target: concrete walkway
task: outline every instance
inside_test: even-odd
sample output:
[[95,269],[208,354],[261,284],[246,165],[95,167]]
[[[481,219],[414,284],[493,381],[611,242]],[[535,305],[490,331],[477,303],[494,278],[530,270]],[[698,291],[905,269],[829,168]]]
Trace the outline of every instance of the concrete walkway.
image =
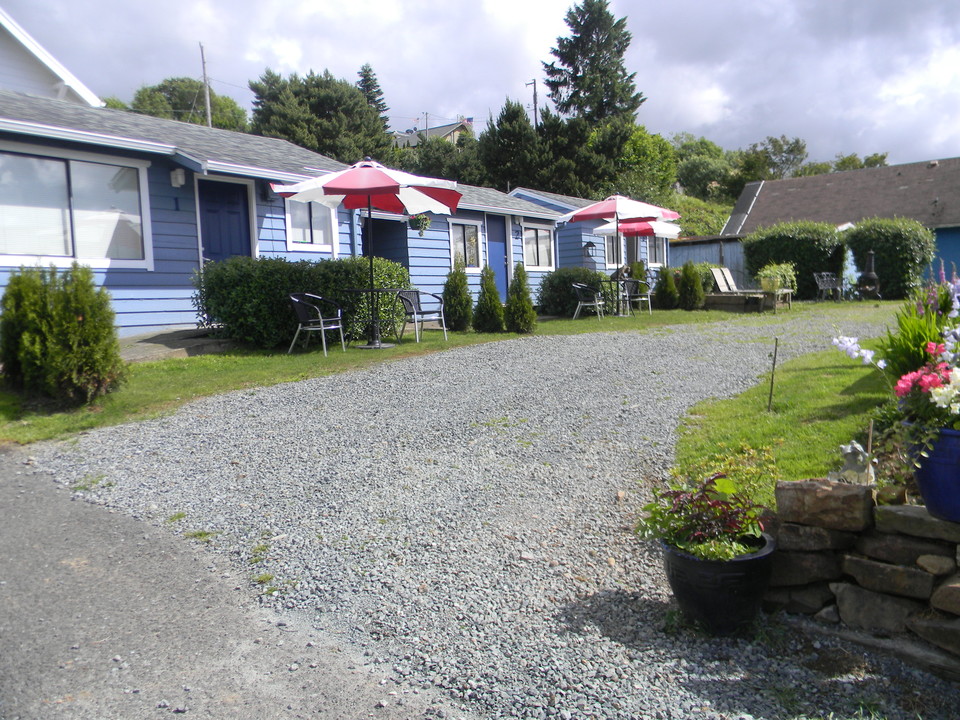
[[0,717],[4,720],[138,720],[186,713],[187,717],[280,719],[309,718],[398,720],[429,717],[468,718],[435,692],[403,693],[381,676],[366,671],[345,642],[313,630],[308,617],[288,612],[281,618],[258,604],[249,579],[195,542],[128,516],[74,498],[73,492],[34,470],[27,449],[0,449],[0,505],[5,511],[0,527]]
[[220,352],[234,347],[234,343],[229,340],[211,337],[208,330],[195,328],[190,328],[150,333],[120,338],[121,355],[127,362],[142,362]]

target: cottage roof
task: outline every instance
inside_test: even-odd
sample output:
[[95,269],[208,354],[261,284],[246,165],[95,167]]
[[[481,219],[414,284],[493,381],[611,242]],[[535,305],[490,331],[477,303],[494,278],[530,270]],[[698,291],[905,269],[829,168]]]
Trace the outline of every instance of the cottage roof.
[[0,137],[10,140],[19,135],[69,141],[92,145],[166,155],[196,171],[218,172],[296,182],[326,172],[346,168],[344,164],[281,139],[265,137],[99,107],[89,107],[67,102],[0,90]]
[[458,207],[465,209],[507,212],[511,214],[550,220],[557,218],[560,214],[524,199],[507,194],[491,188],[474,186],[458,183],[457,188],[463,195]]
[[523,187],[518,187],[510,191],[512,195],[538,196],[549,202],[563,206],[571,210],[578,209],[590,205],[596,201],[587,199],[539,190]]
[[722,236],[743,236],[759,228],[790,221],[807,220],[840,225],[874,217],[901,217],[914,219],[930,229],[960,225],[960,157],[877,168],[871,168],[780,180],[748,183],[737,202],[723,231]]

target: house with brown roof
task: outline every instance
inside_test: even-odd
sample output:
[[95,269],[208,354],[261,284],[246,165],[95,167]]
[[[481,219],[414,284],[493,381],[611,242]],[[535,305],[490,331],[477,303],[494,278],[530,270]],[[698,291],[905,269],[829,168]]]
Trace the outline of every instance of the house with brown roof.
[[826,222],[839,227],[873,217],[914,219],[935,232],[938,256],[949,266],[952,261],[960,268],[960,157],[772,181],[747,183],[721,234],[721,238],[742,238],[760,228],[790,221],[807,221]]

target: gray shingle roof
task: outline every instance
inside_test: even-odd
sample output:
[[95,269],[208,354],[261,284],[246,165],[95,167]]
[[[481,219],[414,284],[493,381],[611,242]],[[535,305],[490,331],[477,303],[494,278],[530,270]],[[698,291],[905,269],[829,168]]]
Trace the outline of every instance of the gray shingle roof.
[[502,210],[512,214],[547,218],[551,219],[560,216],[560,214],[536,204],[507,194],[491,188],[474,186],[458,183],[457,188],[463,195],[458,207],[465,209],[483,209]]
[[748,184],[741,195],[722,235],[747,235],[762,226],[766,227],[782,222],[801,220],[826,222],[837,225],[874,217],[901,217],[913,219],[930,228],[960,226],[960,158],[872,168],[814,176]]
[[554,202],[567,206],[572,209],[576,209],[588,206],[597,201],[588,199],[549,192],[522,187],[518,187],[511,192],[522,192],[537,195]]
[[[2,122],[8,120],[85,132],[118,139],[115,145],[122,147],[121,140],[147,141],[175,146],[180,152],[203,162],[227,163],[262,170],[265,177],[276,171],[309,177],[319,174],[314,170],[329,171],[343,169],[347,166],[326,156],[306,150],[287,141],[152,117],[119,110],[82,106],[72,103],[0,90],[0,137],[21,131]],[[22,134],[38,135],[25,129]],[[110,146],[110,141],[97,144]]]

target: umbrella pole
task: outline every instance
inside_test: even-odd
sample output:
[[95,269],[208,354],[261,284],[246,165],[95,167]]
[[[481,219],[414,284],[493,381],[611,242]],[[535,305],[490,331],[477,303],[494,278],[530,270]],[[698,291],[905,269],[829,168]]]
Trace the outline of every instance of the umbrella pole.
[[375,289],[373,247],[372,203],[370,194],[368,197],[368,240],[370,295],[370,304],[372,316],[371,329],[371,333],[369,343],[374,348],[380,348],[379,316],[377,304],[377,294]]

